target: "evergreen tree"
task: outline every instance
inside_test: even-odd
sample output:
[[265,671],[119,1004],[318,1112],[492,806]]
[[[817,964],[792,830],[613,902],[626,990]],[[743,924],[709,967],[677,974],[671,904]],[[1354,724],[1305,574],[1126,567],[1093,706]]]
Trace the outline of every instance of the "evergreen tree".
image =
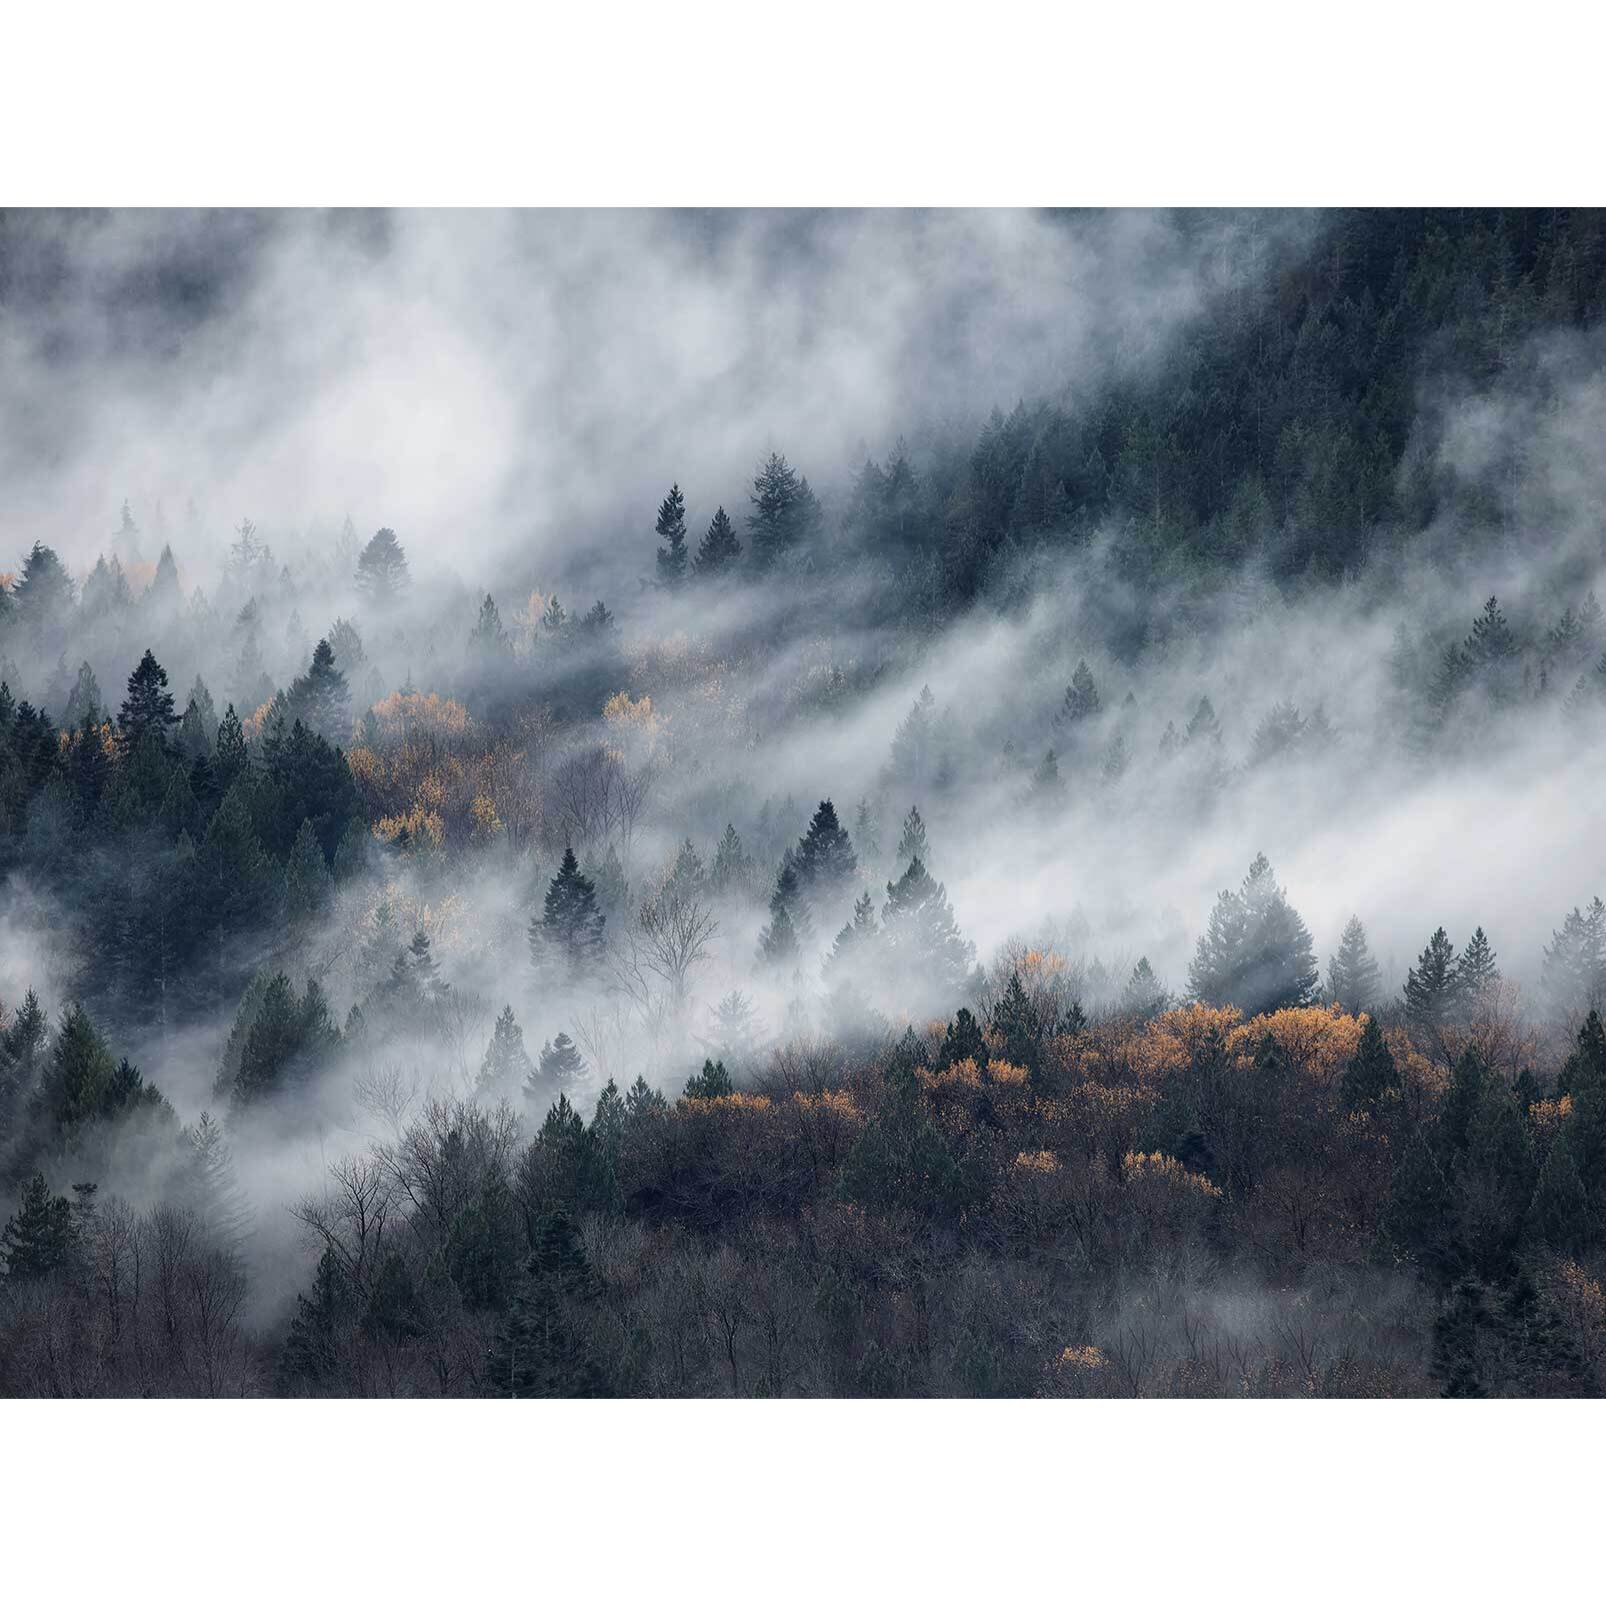
[[23,1189],[17,1212],[9,1217],[0,1233],[0,1254],[5,1258],[7,1279],[18,1283],[41,1279],[67,1266],[78,1247],[78,1236],[71,1200],[52,1194],[42,1174],[35,1174]]
[[1500,974],[1495,962],[1496,957],[1481,926],[1479,926],[1461,954],[1454,971],[1454,990],[1463,1009],[1470,1009],[1492,987],[1500,980]]
[[857,860],[847,832],[840,826],[832,803],[828,798],[820,803],[805,834],[799,841],[793,862],[799,894],[817,909],[829,908],[843,897],[857,873]]
[[1071,680],[1065,691],[1061,707],[1054,719],[1055,728],[1074,731],[1101,711],[1101,700],[1095,681],[1085,659],[1079,659]]
[[298,923],[316,919],[327,911],[333,892],[333,881],[311,821],[304,819],[297,834],[285,872],[285,910],[290,921]]
[[1558,1011],[1573,1016],[1606,1006],[1606,905],[1598,895],[1584,911],[1576,907],[1566,917],[1561,929],[1552,933],[1552,943],[1544,949],[1542,977],[1547,996]]
[[476,624],[469,638],[470,651],[486,660],[495,660],[508,656],[511,646],[492,595],[487,592],[481,604]]
[[939,1066],[946,1068],[968,1059],[980,1068],[986,1066],[989,1058],[986,1041],[980,1025],[968,1008],[961,1007],[946,1029],[944,1041],[939,1058]]
[[392,529],[381,527],[367,543],[358,560],[356,575],[357,590],[375,607],[385,607],[399,598],[409,584],[409,573],[405,553]]
[[147,604],[168,613],[175,613],[182,604],[182,589],[171,545],[163,544],[152,581],[145,598]]
[[337,741],[345,737],[351,729],[350,696],[344,673],[337,668],[334,651],[327,639],[320,639],[314,651],[307,673],[293,680],[288,699],[290,717],[299,720],[308,730]]
[[1264,853],[1256,857],[1239,893],[1221,892],[1188,972],[1194,998],[1216,1005],[1232,1004],[1248,1016],[1306,1004],[1314,999],[1319,975],[1310,934],[1278,885]]
[[693,569],[700,579],[715,578],[733,568],[740,556],[742,548],[730,519],[720,505],[700,543],[693,561]]
[[930,859],[926,828],[917,806],[912,805],[904,821],[897,851],[897,862],[907,867],[908,863],[916,859],[929,863]]
[[1399,1091],[1401,1080],[1394,1060],[1375,1019],[1368,1016],[1355,1052],[1341,1076],[1340,1093],[1345,1109],[1359,1110],[1376,1104],[1387,1095]]
[[1379,970],[1370,952],[1365,930],[1357,915],[1352,915],[1344,927],[1338,949],[1329,961],[1328,992],[1330,999],[1349,1013],[1358,1015],[1371,1009],[1378,995],[1380,983]]
[[659,584],[669,587],[679,586],[686,578],[688,554],[686,541],[685,504],[677,483],[672,486],[670,492],[659,506],[655,528],[657,537],[665,544],[657,549],[657,569]]
[[559,1032],[556,1037],[543,1045],[535,1068],[526,1079],[523,1090],[525,1098],[537,1111],[547,1109],[557,1098],[567,1111],[567,1092],[578,1085],[585,1072],[585,1063],[576,1046],[566,1033]]
[[210,1238],[227,1252],[238,1252],[251,1232],[252,1209],[239,1188],[231,1153],[219,1124],[205,1111],[193,1126],[184,1129],[183,1137],[188,1146],[188,1175],[183,1196]]
[[640,1074],[625,1095],[624,1106],[625,1119],[629,1122],[639,1122],[667,1110],[667,1103],[662,1094],[650,1087]]
[[516,1021],[511,1005],[507,1005],[495,1020],[492,1037],[481,1063],[476,1090],[483,1097],[492,1098],[504,1096],[522,1089],[532,1074],[533,1067],[524,1045],[522,1030]]
[[887,901],[882,914],[883,941],[903,975],[904,984],[922,984],[937,991],[939,996],[953,996],[965,986],[974,957],[974,947],[959,934],[943,885],[933,880],[921,859],[916,856],[897,883],[887,882]]
[[1100,764],[1101,779],[1106,786],[1116,786],[1124,778],[1130,763],[1130,756],[1124,736],[1119,730],[1111,735],[1101,757]]
[[572,847],[567,847],[557,876],[552,881],[545,896],[542,919],[530,925],[531,954],[538,964],[549,958],[556,958],[566,965],[572,975],[591,971],[600,961],[604,948],[605,914],[597,907],[594,883],[582,874]]
[[1219,744],[1221,737],[1221,726],[1208,696],[1202,695],[1186,728],[1186,738],[1189,743],[1199,742]]
[[90,664],[85,660],[79,668],[73,689],[66,704],[62,720],[64,730],[82,726],[86,721],[93,725],[99,724],[103,716],[103,703],[97,679]]
[[1434,1031],[1448,1022],[1458,1002],[1458,990],[1454,948],[1441,926],[1435,932],[1420,956],[1416,967],[1408,969],[1404,990],[1404,1006],[1412,1024],[1422,1030]]
[[812,935],[808,911],[801,894],[800,879],[790,849],[783,861],[769,905],[771,921],[760,934],[760,953],[767,964],[779,966],[794,962]]
[[335,1379],[356,1310],[355,1292],[332,1247],[326,1247],[318,1261],[310,1297],[298,1294],[297,1309],[279,1359],[280,1386],[315,1386]]
[[303,997],[299,1001],[289,980],[281,973],[269,980],[246,1040],[230,1096],[237,1110],[294,1091],[311,1083],[330,1061],[339,1043],[339,1032],[331,1020],[323,993],[316,980],[308,980]]
[[1064,798],[1064,783],[1058,767],[1057,755],[1052,747],[1047,750],[1041,763],[1034,772],[1031,785],[1032,795],[1035,800],[1046,806],[1057,806]]
[[750,499],[753,509],[747,521],[753,560],[759,568],[768,568],[803,544],[814,514],[812,493],[779,453],[772,452],[756,473]]
[[1168,996],[1146,956],[1142,956],[1138,961],[1123,988],[1120,1001],[1120,1009],[1123,1014],[1147,1019],[1163,1011],[1169,1002]]
[[740,896],[751,892],[756,866],[744,850],[741,841],[732,824],[728,824],[717,848],[710,872],[710,887],[716,896]]
[[119,713],[119,727],[128,750],[136,749],[148,732],[165,741],[168,727],[178,723],[173,696],[167,689],[168,677],[150,649],[146,649],[139,664],[130,676],[126,696]]
[[688,1079],[683,1096],[690,1099],[711,1099],[730,1096],[734,1091],[734,1085],[723,1063],[705,1059],[702,1070]]
[[11,591],[19,626],[30,633],[37,642],[64,625],[73,605],[73,583],[60,559],[53,549],[36,540],[23,564],[22,571]]
[[219,723],[214,753],[213,768],[217,785],[221,793],[226,794],[238,780],[249,775],[250,755],[242,725],[231,702],[227,707],[223,720]]

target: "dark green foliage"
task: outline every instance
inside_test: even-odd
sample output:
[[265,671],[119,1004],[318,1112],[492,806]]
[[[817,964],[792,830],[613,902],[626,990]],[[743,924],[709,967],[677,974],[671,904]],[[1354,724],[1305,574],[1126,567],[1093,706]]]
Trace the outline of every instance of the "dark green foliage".
[[316,646],[307,672],[293,681],[288,696],[289,709],[292,717],[301,721],[308,730],[335,741],[346,738],[351,728],[350,696],[344,673],[337,667],[334,651],[327,639],[320,639]]
[[1400,1090],[1401,1081],[1397,1067],[1376,1020],[1368,1016],[1355,1053],[1342,1074],[1339,1091],[1346,1109],[1358,1110],[1374,1106],[1387,1096]]
[[753,510],[747,521],[753,561],[760,568],[770,568],[783,558],[805,550],[818,531],[821,521],[820,506],[805,478],[796,474],[781,454],[772,452],[755,476],[750,500]]
[[597,906],[595,884],[581,873],[573,848],[569,847],[545,896],[542,916],[539,922],[532,921],[529,936],[532,957],[538,965],[551,961],[565,965],[572,976],[591,972],[603,957],[606,916]]
[[905,983],[917,980],[949,997],[963,988],[974,959],[974,947],[959,933],[943,886],[931,877],[921,860],[916,856],[897,883],[887,883],[887,901],[882,913],[882,939]]
[[70,1199],[52,1194],[42,1174],[35,1174],[24,1188],[18,1209],[0,1231],[0,1252],[5,1258],[7,1280],[26,1281],[46,1277],[66,1266],[78,1247],[79,1236]]
[[320,844],[310,820],[303,820],[292,847],[285,873],[285,909],[287,917],[293,922],[308,921],[321,917],[327,910],[333,894],[333,882]]
[[832,802],[828,799],[821,802],[812,819],[808,831],[800,840],[792,860],[798,894],[816,909],[828,909],[839,903],[853,882],[858,866],[848,834],[839,824]]
[[483,1393],[498,1398],[603,1398],[614,1392],[608,1366],[590,1341],[585,1320],[602,1295],[571,1218],[557,1211],[541,1219],[534,1235],[535,1245],[513,1298],[510,1312],[499,1329],[484,1368]]
[[947,1027],[939,1061],[940,1066],[947,1067],[967,1059],[971,1060],[979,1067],[985,1067],[989,1057],[986,1043],[981,1027],[968,1008],[962,1007]]
[[279,1358],[280,1386],[292,1391],[305,1387],[315,1387],[332,1379],[340,1366],[356,1306],[356,1295],[332,1248],[325,1248],[318,1262],[310,1295],[298,1295],[296,1312]]
[[1464,948],[1456,965],[1454,976],[1454,989],[1458,1003],[1464,1009],[1471,1009],[1501,978],[1495,962],[1496,957],[1480,925]]
[[148,732],[164,742],[169,727],[178,723],[173,694],[168,691],[168,677],[150,649],[146,649],[138,665],[129,678],[126,696],[119,713],[119,727],[124,742],[130,750],[137,748]]
[[687,575],[688,552],[686,540],[685,502],[676,483],[659,507],[655,527],[656,536],[665,544],[658,548],[656,559],[658,580],[661,585],[673,587],[683,582]]
[[694,571],[699,579],[711,579],[731,570],[740,556],[742,549],[733,525],[724,508],[720,505],[698,547],[693,563]]
[[843,1167],[841,1185],[844,1198],[870,1208],[910,1212],[937,1218],[954,1217],[963,1207],[967,1190],[962,1169],[941,1131],[926,1110],[914,1071],[896,1067],[888,1069],[882,1100],[853,1145]]
[[701,1071],[689,1078],[684,1089],[684,1097],[698,1099],[709,1099],[729,1096],[735,1089],[723,1063],[705,1059]]
[[1450,1021],[1459,1001],[1455,950],[1441,926],[1434,933],[1415,966],[1408,970],[1403,996],[1405,1009],[1413,1025],[1424,1031],[1432,1031]]
[[299,1000],[289,979],[280,972],[266,984],[244,1043],[230,1094],[237,1109],[288,1096],[309,1087],[332,1058],[339,1044],[339,1032],[331,1019],[323,992],[316,980],[309,980]]

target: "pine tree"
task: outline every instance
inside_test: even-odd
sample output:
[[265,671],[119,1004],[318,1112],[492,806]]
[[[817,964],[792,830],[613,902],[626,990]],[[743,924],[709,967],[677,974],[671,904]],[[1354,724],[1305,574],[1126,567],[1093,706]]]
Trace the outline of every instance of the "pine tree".
[[470,651],[486,660],[495,660],[508,656],[511,647],[496,604],[491,594],[487,592],[481,604],[476,624],[469,638]]
[[1351,1014],[1358,1015],[1372,1008],[1378,995],[1380,983],[1379,970],[1370,952],[1365,930],[1358,916],[1352,915],[1344,927],[1338,949],[1329,962],[1328,991],[1330,999]]
[[799,841],[793,861],[799,894],[815,908],[828,908],[843,896],[857,873],[857,859],[847,832],[840,825],[832,803],[828,798],[821,801],[804,836]]
[[212,1240],[230,1254],[238,1251],[251,1233],[252,1209],[239,1188],[232,1156],[220,1126],[205,1110],[193,1126],[184,1129],[183,1136],[189,1147],[189,1165],[184,1198]]
[[476,1090],[481,1097],[494,1098],[508,1095],[517,1089],[522,1089],[532,1074],[533,1067],[524,1045],[522,1030],[516,1021],[511,1005],[507,1005],[496,1019],[491,1040],[486,1049],[479,1072]]
[[624,1110],[628,1122],[640,1122],[667,1110],[667,1102],[661,1093],[650,1087],[639,1074],[624,1098]]
[[177,611],[182,604],[182,589],[173,552],[169,544],[163,544],[152,581],[145,598],[147,604],[171,614]]
[[912,806],[904,821],[897,851],[897,862],[907,868],[909,862],[918,859],[924,863],[930,863],[930,856],[926,828],[917,806]]
[[280,1386],[313,1385],[327,1382],[335,1376],[356,1310],[355,1292],[332,1247],[325,1247],[317,1265],[310,1298],[303,1294],[297,1297],[297,1315],[293,1318],[279,1361]]
[[1071,680],[1065,691],[1061,707],[1054,719],[1055,728],[1073,731],[1100,712],[1101,700],[1095,681],[1085,659],[1079,659]]
[[99,724],[103,716],[103,703],[97,679],[90,664],[85,660],[79,668],[73,689],[66,704],[62,719],[63,729],[77,728],[87,721],[93,725]]
[[723,1063],[705,1059],[701,1071],[689,1078],[684,1089],[683,1097],[690,1099],[711,1099],[730,1096],[734,1091],[734,1085]]
[[409,573],[405,553],[392,529],[380,528],[364,547],[357,564],[356,585],[359,592],[376,607],[384,607],[397,600],[409,584]]
[[1458,990],[1454,948],[1441,926],[1435,932],[1420,956],[1416,967],[1408,969],[1403,995],[1406,1012],[1413,1024],[1423,1030],[1432,1031],[1447,1023],[1458,1002]]
[[327,911],[333,892],[333,882],[322,849],[310,820],[303,819],[293,845],[285,873],[285,910],[288,918],[296,923],[317,919]]
[[595,884],[581,873],[572,847],[567,847],[558,873],[545,895],[542,918],[530,925],[531,954],[538,964],[551,957],[562,961],[573,975],[589,971],[599,963],[604,950],[605,914],[597,908]]
[[767,569],[802,543],[810,520],[811,493],[779,453],[772,452],[755,476],[751,498],[753,510],[747,521],[754,564]]
[[1117,786],[1125,776],[1130,762],[1130,756],[1124,736],[1119,730],[1111,735],[1101,757],[1100,764],[1101,779],[1106,786]]
[[677,482],[658,508],[655,533],[664,544],[657,549],[657,571],[659,584],[672,588],[682,583],[686,578],[688,554],[686,541],[685,504]]
[[1496,957],[1480,925],[1464,949],[1455,967],[1454,988],[1458,1002],[1464,1010],[1472,1008],[1483,995],[1500,980],[1500,973],[1495,962]]
[[578,1085],[585,1072],[585,1063],[576,1046],[566,1033],[559,1032],[556,1037],[543,1045],[535,1068],[526,1079],[523,1091],[527,1102],[538,1109],[547,1109],[557,1098],[567,1110],[567,1092]]
[[798,957],[804,940],[799,930],[799,921],[805,914],[799,907],[798,877],[789,854],[782,866],[769,904],[771,919],[760,935],[760,954],[765,963],[778,967],[793,963]]
[[1340,1092],[1345,1109],[1358,1110],[1374,1105],[1387,1094],[1399,1091],[1401,1080],[1394,1060],[1375,1019],[1368,1016],[1355,1052],[1342,1074]]
[[1552,933],[1552,943],[1544,949],[1542,975],[1544,988],[1552,1004],[1559,1012],[1576,1017],[1585,1011],[1606,1006],[1606,905],[1597,895],[1585,911],[1575,907],[1566,917],[1561,929]]
[[693,568],[699,579],[712,579],[734,568],[742,550],[731,520],[720,505],[700,543],[693,561]]
[[749,893],[752,889],[755,867],[752,859],[745,852],[733,825],[728,823],[717,849],[710,872],[710,888],[718,896],[739,896]]
[[42,1174],[36,1173],[23,1189],[18,1208],[0,1231],[0,1255],[4,1256],[8,1281],[23,1282],[45,1278],[68,1264],[78,1247],[78,1236],[71,1200],[52,1194]]
[[344,673],[336,667],[334,651],[327,639],[320,639],[315,648],[307,673],[295,679],[289,691],[289,717],[300,720],[308,730],[337,741],[344,739],[351,729],[350,695]]
[[1308,929],[1289,904],[1263,853],[1256,857],[1239,893],[1221,892],[1188,972],[1193,996],[1204,1003],[1236,1006],[1247,1016],[1307,1004],[1314,998],[1319,974]]
[[173,696],[167,689],[168,677],[150,649],[146,649],[139,664],[129,678],[126,697],[119,714],[119,723],[123,739],[129,751],[137,748],[145,735],[151,733],[164,742],[169,727],[178,723]]
[[250,755],[242,724],[230,702],[218,728],[213,764],[216,781],[221,792],[226,794],[235,783],[243,777],[248,777],[250,769]]
[[1123,988],[1120,1001],[1120,1009],[1123,1014],[1145,1019],[1164,1011],[1169,1001],[1168,996],[1145,955],[1138,961]]
[[904,985],[920,985],[936,990],[939,996],[953,996],[966,985],[975,950],[959,933],[943,886],[932,878],[920,857],[915,857],[899,881],[886,883],[887,901],[882,914],[883,942],[903,974]]

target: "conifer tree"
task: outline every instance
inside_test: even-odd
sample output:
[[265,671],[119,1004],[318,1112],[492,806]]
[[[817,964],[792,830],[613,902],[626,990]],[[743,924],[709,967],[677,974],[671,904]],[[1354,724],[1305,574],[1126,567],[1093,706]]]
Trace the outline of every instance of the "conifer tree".
[[409,574],[405,553],[392,529],[380,528],[364,547],[357,564],[356,583],[358,591],[375,606],[384,607],[397,600],[409,585]]
[[1435,932],[1413,968],[1408,969],[1403,995],[1406,1012],[1413,1024],[1423,1030],[1432,1031],[1447,1023],[1458,1002],[1458,989],[1454,947],[1441,926]]
[[1186,727],[1186,738],[1189,743],[1200,742],[1219,744],[1221,737],[1221,727],[1208,695],[1202,695]]
[[1254,860],[1240,892],[1221,892],[1188,972],[1193,997],[1205,1003],[1234,1005],[1247,1016],[1307,1004],[1314,998],[1319,974],[1308,929],[1289,904],[1263,853]]
[[103,703],[97,679],[90,664],[85,660],[79,668],[72,692],[69,696],[62,718],[63,729],[74,729],[88,721],[91,725],[99,724],[103,716]]
[[907,868],[909,862],[918,859],[925,863],[930,863],[930,856],[926,828],[917,806],[912,805],[904,821],[897,851],[897,862]]
[[298,923],[315,919],[325,913],[332,897],[333,883],[322,849],[310,820],[303,819],[293,845],[285,873],[285,909],[289,920]]
[[658,508],[655,533],[664,544],[658,548],[656,561],[659,584],[673,588],[686,579],[688,555],[686,539],[685,504],[677,482]]
[[690,1099],[710,1099],[730,1096],[734,1091],[734,1085],[723,1063],[705,1059],[703,1066],[699,1072],[688,1079],[683,1096]]
[[603,955],[605,915],[597,906],[595,884],[582,874],[572,847],[567,847],[560,868],[546,892],[541,920],[532,922],[530,930],[531,953],[538,964],[553,957],[567,966],[571,974],[583,974],[595,968]]
[[470,650],[485,660],[495,660],[507,656],[511,647],[496,604],[491,594],[487,592],[481,603],[475,627],[469,637]]
[[1138,960],[1123,988],[1120,1001],[1120,1009],[1123,1014],[1140,1018],[1148,1018],[1163,1011],[1168,1003],[1168,996],[1145,955]]
[[1471,1009],[1484,994],[1500,980],[1500,973],[1496,965],[1496,957],[1481,926],[1479,926],[1463,950],[1456,964],[1454,975],[1454,988],[1458,1002],[1463,1010]]
[[710,872],[710,888],[716,895],[738,896],[751,892],[755,868],[752,860],[743,849],[741,840],[732,824],[728,823],[716,851]]
[[887,882],[887,901],[882,914],[883,942],[903,975],[903,982],[936,989],[939,996],[951,996],[963,989],[974,959],[974,947],[960,935],[943,886],[932,878],[921,859],[916,856],[897,883]]
[[164,742],[169,727],[178,723],[173,696],[167,689],[168,677],[150,649],[146,649],[139,664],[129,678],[126,697],[119,714],[119,724],[123,739],[129,750],[137,748],[144,736],[150,732]]
[[984,1067],[988,1062],[987,1044],[980,1025],[968,1008],[961,1007],[946,1029],[944,1041],[939,1058],[939,1065],[945,1068],[969,1059],[979,1067]]
[[289,716],[302,722],[308,730],[337,741],[343,740],[349,733],[351,725],[350,697],[345,675],[336,665],[334,651],[327,639],[320,639],[315,648],[307,673],[294,679],[288,695]]
[[546,1109],[557,1099],[567,1103],[567,1093],[579,1084],[585,1073],[585,1063],[572,1039],[565,1033],[559,1032],[556,1037],[543,1044],[536,1067],[525,1080],[524,1093],[526,1100],[538,1109]]
[[1359,1015],[1373,1007],[1378,995],[1380,983],[1378,967],[1371,955],[1364,926],[1356,915],[1352,915],[1344,927],[1338,949],[1329,961],[1328,982],[1328,997],[1350,1014]]
[[813,935],[807,908],[801,894],[800,880],[794,861],[792,851],[788,850],[777,877],[776,885],[769,904],[771,919],[760,935],[760,953],[767,963],[778,966],[794,962]]
[[805,834],[800,840],[792,861],[799,893],[814,908],[828,908],[845,895],[857,872],[857,859],[847,832],[840,825],[832,803],[828,798],[820,803]]
[[516,1020],[511,1005],[506,1005],[495,1021],[492,1038],[486,1049],[479,1072],[476,1090],[482,1097],[496,1098],[522,1089],[531,1076],[533,1067],[524,1045],[522,1030]]
[[1368,1016],[1355,1052],[1342,1074],[1339,1091],[1346,1109],[1358,1110],[1374,1105],[1386,1095],[1399,1090],[1401,1082],[1395,1062],[1375,1019]]
[[42,1174],[36,1173],[24,1187],[17,1211],[9,1217],[0,1233],[0,1254],[5,1258],[7,1279],[19,1283],[41,1279],[67,1266],[78,1247],[78,1236],[71,1200],[52,1194]]
[[1101,699],[1094,679],[1085,659],[1079,660],[1064,694],[1061,707],[1054,719],[1055,728],[1073,731],[1100,712]]
[[213,769],[219,790],[225,795],[238,780],[250,773],[250,755],[242,724],[230,702],[218,727],[213,763]]
[[699,579],[712,579],[733,569],[740,556],[742,548],[730,519],[721,505],[717,510],[698,547],[692,567]]
[[779,453],[772,452],[756,473],[750,499],[753,509],[747,520],[753,561],[759,568],[768,568],[802,544],[813,521],[812,493]]

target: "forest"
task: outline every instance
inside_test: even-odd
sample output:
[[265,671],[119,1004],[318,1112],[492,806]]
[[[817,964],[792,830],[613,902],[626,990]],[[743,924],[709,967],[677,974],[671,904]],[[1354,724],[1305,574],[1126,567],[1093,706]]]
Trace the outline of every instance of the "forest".
[[[1605,214],[1405,210],[1306,213],[533,215],[487,236],[374,215],[0,216],[0,697],[0,1394],[35,1397],[1592,1397],[1606,1394],[1606,631]],[[425,335],[396,333],[424,285],[441,314]]]

